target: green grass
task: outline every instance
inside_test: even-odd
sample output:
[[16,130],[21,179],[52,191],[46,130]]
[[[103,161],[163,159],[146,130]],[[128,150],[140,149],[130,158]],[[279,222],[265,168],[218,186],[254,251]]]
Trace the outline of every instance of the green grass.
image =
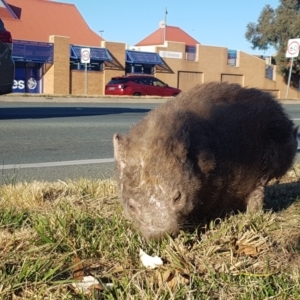
[[[146,242],[139,233],[132,229],[129,223],[123,217],[121,208],[118,202],[117,189],[114,181],[89,180],[83,179],[76,181],[48,183],[42,182],[3,184],[0,188],[0,299],[236,299],[300,299],[300,200],[300,185],[297,174],[300,168],[296,166],[279,184],[274,183],[268,187],[266,194],[266,209],[273,207],[275,211],[258,212],[254,214],[240,214],[229,217],[225,220],[210,223],[194,232],[183,232],[175,239],[167,238],[160,242]],[[78,258],[82,265],[85,275],[92,275],[101,282],[103,290],[97,289],[89,295],[77,294],[70,284],[76,279],[73,274],[78,266]],[[158,255],[164,260],[164,266],[157,270],[147,270],[141,264],[139,257],[139,247],[150,255]],[[106,287],[105,283],[113,283],[111,288]]]

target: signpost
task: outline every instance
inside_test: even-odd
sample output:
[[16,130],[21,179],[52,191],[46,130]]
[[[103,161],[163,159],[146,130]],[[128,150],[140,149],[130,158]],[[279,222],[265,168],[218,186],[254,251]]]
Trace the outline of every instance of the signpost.
[[87,79],[87,64],[90,63],[90,48],[81,48],[81,63],[84,64],[85,64],[85,95],[87,95],[88,80]]
[[288,42],[288,44],[286,54],[286,58],[291,58],[290,65],[290,67],[288,81],[286,95],[286,100],[288,97],[289,87],[290,85],[291,75],[294,58],[294,57],[298,57],[299,53],[299,51],[300,39],[290,39]]

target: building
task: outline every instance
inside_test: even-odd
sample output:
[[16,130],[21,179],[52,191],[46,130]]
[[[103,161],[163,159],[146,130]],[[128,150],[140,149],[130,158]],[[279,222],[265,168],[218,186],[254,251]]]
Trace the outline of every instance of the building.
[[[45,0],[0,0],[0,16],[13,37],[13,55],[16,65],[16,75],[14,87],[14,92],[29,93],[88,95],[103,95],[106,83],[113,77],[133,73],[153,74],[170,85],[185,90],[196,84],[211,81],[226,81],[239,84],[243,86],[256,87],[272,92],[275,96],[284,98],[286,91],[286,86],[282,77],[276,74],[276,66],[272,66],[269,60],[232,49],[203,45],[181,29],[174,26],[167,26],[161,21],[158,29],[149,35],[134,46],[127,49],[126,44],[106,41],[90,29],[75,5]],[[89,48],[91,61],[87,64],[81,63],[81,52],[83,48]],[[289,93],[290,98],[300,98],[298,90],[291,89]]]
[[[80,50],[83,44],[91,49],[91,62],[88,67],[89,91],[93,94],[103,94],[104,76],[104,63],[108,64],[106,73],[110,76],[109,68],[116,68],[114,61],[108,50],[110,44],[106,42],[97,34],[91,30],[74,5],[44,0],[0,0],[0,16],[13,37],[13,57],[15,61],[16,71],[14,92],[57,94],[84,94],[84,85],[83,66],[80,62]],[[118,52],[123,53],[120,60],[124,60],[125,45],[116,45],[116,48],[112,42],[112,50],[118,58]],[[118,68],[124,71],[124,66],[119,65]]]

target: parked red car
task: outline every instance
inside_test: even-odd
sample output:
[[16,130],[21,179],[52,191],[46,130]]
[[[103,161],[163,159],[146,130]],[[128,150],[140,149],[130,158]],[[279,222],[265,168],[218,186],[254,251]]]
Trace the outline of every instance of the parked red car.
[[120,95],[143,96],[147,95],[156,96],[177,96],[181,91],[181,90],[170,86],[162,81],[153,76],[143,75],[129,75],[131,76],[113,77],[110,81],[106,86],[105,91],[105,95]]
[[14,62],[12,56],[12,50],[13,46],[11,33],[5,29],[3,22],[0,17],[0,95],[4,94],[11,93],[14,82],[15,67]]

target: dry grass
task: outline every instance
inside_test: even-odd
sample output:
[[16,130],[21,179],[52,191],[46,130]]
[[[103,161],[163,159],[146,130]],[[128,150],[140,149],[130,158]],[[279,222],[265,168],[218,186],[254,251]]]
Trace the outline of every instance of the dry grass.
[[[192,233],[183,232],[175,239],[166,239],[160,243],[154,242],[147,243],[122,217],[122,211],[118,203],[116,185],[112,180],[102,181],[81,180],[55,183],[41,182],[9,184],[0,186],[0,299],[300,299],[300,254],[300,202],[298,198],[300,194],[300,166],[295,166],[280,183],[272,183],[266,193],[266,211],[253,214],[242,214],[231,216],[224,220],[217,220],[200,228]],[[79,260],[83,266],[85,275],[91,274],[102,283],[103,289],[97,289],[89,295],[78,295],[69,285],[74,279],[73,271]],[[142,267],[138,257],[139,247],[152,255],[159,255],[164,260],[164,266],[158,270],[147,270]],[[112,283],[113,287],[109,289],[104,286],[106,282]]]

